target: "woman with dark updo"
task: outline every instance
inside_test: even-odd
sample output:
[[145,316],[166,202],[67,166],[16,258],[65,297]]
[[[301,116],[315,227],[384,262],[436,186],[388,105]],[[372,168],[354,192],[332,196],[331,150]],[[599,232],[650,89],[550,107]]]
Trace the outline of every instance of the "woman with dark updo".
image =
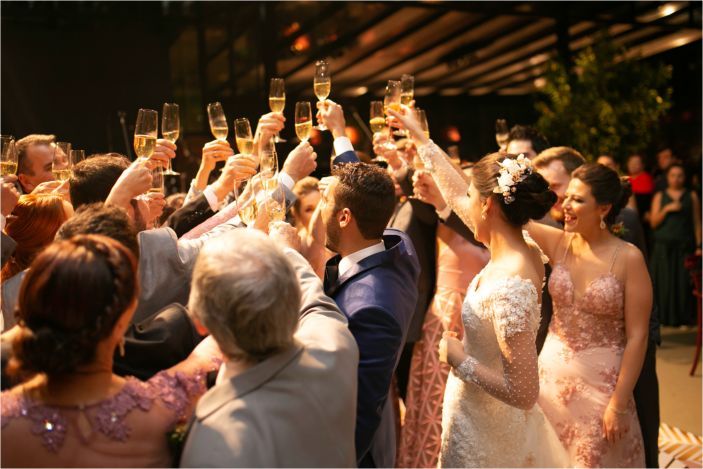
[[216,367],[218,351],[211,338],[203,341],[184,362],[143,382],[134,378],[123,378],[113,373],[113,355],[123,347],[124,336],[136,307],[138,290],[137,265],[133,254],[117,241],[98,235],[82,235],[50,245],[35,259],[22,284],[18,301],[18,325],[13,331],[13,354],[7,370],[25,382],[1,394],[2,447],[1,464],[6,467],[172,467],[167,435],[178,423],[188,418],[195,401],[205,390],[203,373]]
[[439,346],[440,359],[452,367],[444,395],[440,467],[559,467],[567,464],[564,449],[536,403],[540,391],[535,340],[540,320],[540,298],[544,273],[543,260],[539,248],[524,238],[522,228],[529,220],[542,218],[556,201],[556,194],[550,190],[547,183],[531,166],[530,160],[524,156],[495,153],[482,158],[473,168],[470,185],[454,170],[448,156],[426,137],[410,109],[403,106],[403,112],[388,111],[407,128],[418,145],[418,151],[426,170],[431,173],[446,202],[472,230],[476,239],[487,247],[490,253],[490,261],[470,283],[463,307],[464,341],[459,341],[453,331],[445,332]]
[[619,212],[627,204],[631,191],[628,182],[622,182],[616,172],[600,164],[586,164],[575,170],[566,192],[563,204],[565,226],[563,231],[544,225],[532,223],[528,226],[529,233],[548,255],[553,269],[548,283],[553,305],[553,315],[545,343],[539,357],[540,377],[539,403],[570,455],[569,465],[576,467],[644,467],[645,462],[642,436],[633,397],[633,390],[639,376],[647,347],[649,314],[652,304],[652,287],[645,261],[640,250],[612,234],[610,228]]

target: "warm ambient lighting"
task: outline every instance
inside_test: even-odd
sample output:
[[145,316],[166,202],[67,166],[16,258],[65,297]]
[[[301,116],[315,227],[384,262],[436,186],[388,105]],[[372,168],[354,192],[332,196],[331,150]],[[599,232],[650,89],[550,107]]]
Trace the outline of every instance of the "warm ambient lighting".
[[546,79],[542,77],[538,77],[540,78],[535,79],[533,83],[536,88],[543,88],[546,84]]
[[661,18],[662,17],[668,16],[674,13],[678,10],[677,6],[674,5],[669,3],[661,6],[658,9]]
[[461,140],[461,135],[457,127],[453,126],[449,126],[447,130],[446,135],[449,141],[456,143],[460,142]]

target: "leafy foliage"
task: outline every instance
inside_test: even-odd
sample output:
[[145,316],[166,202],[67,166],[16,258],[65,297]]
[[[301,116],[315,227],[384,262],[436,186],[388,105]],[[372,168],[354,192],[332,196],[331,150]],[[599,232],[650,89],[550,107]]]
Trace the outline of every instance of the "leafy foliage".
[[663,65],[652,65],[633,57],[626,57],[626,50],[613,44],[609,39],[602,37],[593,45],[578,53],[572,70],[568,70],[562,62],[555,60],[548,62],[545,75],[546,85],[539,91],[545,96],[535,104],[540,117],[537,126],[554,145],[567,145],[575,148],[591,160],[603,154],[611,155],[622,163],[630,154],[643,151],[656,133],[661,118],[671,106],[671,89],[668,85],[671,78],[671,68]]

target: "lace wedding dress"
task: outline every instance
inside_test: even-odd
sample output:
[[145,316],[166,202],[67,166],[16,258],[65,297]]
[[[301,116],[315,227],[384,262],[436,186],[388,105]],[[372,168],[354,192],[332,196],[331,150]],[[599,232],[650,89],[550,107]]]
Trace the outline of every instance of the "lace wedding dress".
[[[464,329],[464,351],[469,357],[450,374],[445,392],[442,423],[442,444],[440,456],[440,467],[565,467],[568,463],[567,455],[554,430],[535,404],[539,391],[535,337],[539,325],[540,309],[537,290],[530,280],[508,275],[498,281],[481,282],[483,271],[472,280],[462,310]],[[432,173],[445,199],[461,218],[466,221],[467,185],[435,144],[431,143],[419,147],[419,153],[426,166]]]

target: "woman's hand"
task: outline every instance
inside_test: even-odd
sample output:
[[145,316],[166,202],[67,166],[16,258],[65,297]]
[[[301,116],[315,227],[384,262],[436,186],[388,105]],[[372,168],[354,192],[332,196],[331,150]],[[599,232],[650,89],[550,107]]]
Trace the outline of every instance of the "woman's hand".
[[439,360],[444,363],[447,363],[454,367],[462,362],[465,355],[462,342],[458,340],[456,333],[451,331],[445,331],[439,344]]
[[412,138],[421,145],[426,143],[430,140],[424,133],[420,124],[415,115],[415,112],[409,107],[401,104],[401,111],[398,112],[388,107],[388,113],[391,117],[389,119],[389,125],[401,124],[397,127],[407,129],[410,133]]
[[441,211],[445,209],[447,205],[431,175],[425,171],[415,171],[412,178],[413,182],[414,195],[420,200],[426,203],[433,205],[437,211]]
[[603,436],[609,443],[613,444],[622,439],[629,430],[628,412],[619,410],[612,405],[614,404],[609,404],[606,408],[603,418]]

